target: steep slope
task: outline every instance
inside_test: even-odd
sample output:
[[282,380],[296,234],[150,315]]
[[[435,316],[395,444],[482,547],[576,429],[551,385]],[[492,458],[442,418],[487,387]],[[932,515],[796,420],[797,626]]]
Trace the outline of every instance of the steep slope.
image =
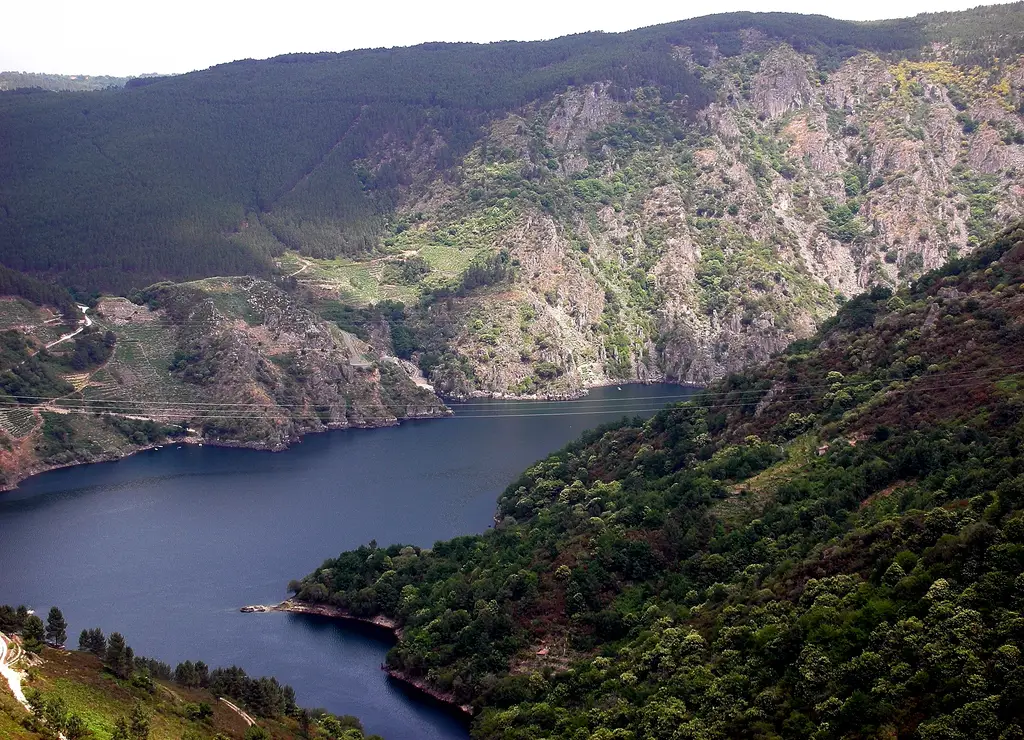
[[[104,656],[105,637],[97,629],[88,632],[99,632],[102,645],[76,651],[46,647],[28,653],[26,639],[0,636],[16,656],[10,663],[22,678],[27,707],[16,701],[5,681],[0,682],[0,730],[6,740],[45,740],[60,736],[72,740],[130,737],[154,740],[218,740],[250,738],[261,740],[364,740],[380,740],[378,736],[364,736],[359,720],[350,716],[337,717],[322,710],[307,710],[296,705],[293,690],[269,677],[250,678],[238,667],[210,670],[203,661],[181,663],[174,669],[159,661],[128,655],[131,666],[113,667],[110,654]],[[131,735],[116,734],[119,721],[128,724]],[[3,605],[4,617],[16,617],[16,611]],[[4,625],[5,632],[13,632],[10,625]]]
[[1024,397],[1020,380],[1024,361],[1024,229],[1021,222],[966,258],[956,260],[896,293],[880,287],[849,302],[814,339],[801,341],[767,364],[717,383],[691,402],[671,407],[646,422],[625,422],[594,431],[526,471],[500,498],[494,531],[438,543],[431,549],[366,546],[329,561],[291,588],[306,602],[325,603],[358,617],[383,615],[396,621],[404,637],[388,658],[389,668],[479,709],[473,735],[480,738],[1017,737],[1024,731],[1024,666],[1021,662],[1024,571]]
[[[429,175],[406,190],[387,246],[396,254],[374,272],[308,270],[300,278],[358,301],[384,295],[418,303],[411,323],[418,331],[410,350],[421,352],[437,386],[452,393],[572,394],[597,383],[664,378],[701,384],[763,359],[809,333],[843,301],[874,284],[896,286],[969,251],[1007,219],[1024,212],[1022,91],[1024,60],[1018,52],[982,67],[971,66],[960,44],[935,41],[912,60],[858,53],[841,61],[801,52],[753,29],[728,51],[678,45],[672,53],[713,91],[714,100],[690,119],[654,87],[642,87],[625,96],[611,82],[574,87],[493,123],[484,139],[444,181]],[[445,290],[480,254],[505,251],[516,270],[489,290]]]
[[303,296],[254,277],[154,285],[134,297],[136,304],[124,298],[103,298],[89,311],[91,325],[74,338],[57,343],[62,331],[51,313],[23,299],[0,299],[0,341],[0,485],[8,487],[27,475],[56,466],[107,459],[172,440],[281,449],[304,433],[343,428],[392,425],[401,419],[444,415],[450,412],[428,387],[417,385],[396,358],[381,356],[365,343],[314,312]]
[[[403,189],[424,176],[445,173],[482,139],[488,125],[575,87],[608,81],[615,97],[625,103],[652,86],[684,121],[716,99],[721,81],[705,74],[719,57],[731,58],[754,38],[769,46],[789,43],[827,68],[859,49],[903,59],[942,37],[943,27],[931,16],[872,24],[849,23],[816,16],[738,13],[697,19],[620,34],[586,33],[545,42],[489,44],[426,44],[413,48],[283,56],[262,62],[247,60],[177,77],[133,79],[124,89],[81,93],[14,92],[0,95],[0,183],[0,229],[5,265],[54,274],[81,286],[123,290],[159,279],[268,271],[268,257],[286,245],[314,255],[360,254],[376,247]],[[953,46],[969,39],[970,49],[987,57],[1019,52],[1019,5],[962,14],[951,25]],[[258,220],[270,230],[256,238],[245,227]]]
[[663,379],[702,384],[765,358],[811,332],[845,300],[876,284],[897,286],[973,248],[1010,219],[1024,213],[1024,56],[1024,3],[866,24],[787,14],[724,14],[616,34],[588,34],[532,43],[448,44],[237,62],[179,77],[133,80],[125,89],[88,93],[16,92],[0,99],[0,261],[80,288],[129,290],[166,277],[287,273],[326,301],[341,301],[359,332],[380,352],[416,363],[439,391],[454,395],[578,396],[595,384]]

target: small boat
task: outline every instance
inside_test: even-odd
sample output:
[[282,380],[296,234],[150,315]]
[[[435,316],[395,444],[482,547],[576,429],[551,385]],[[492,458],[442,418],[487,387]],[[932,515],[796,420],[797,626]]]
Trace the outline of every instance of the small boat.
[[617,389],[619,391],[623,390],[622,389],[621,386],[618,386]]

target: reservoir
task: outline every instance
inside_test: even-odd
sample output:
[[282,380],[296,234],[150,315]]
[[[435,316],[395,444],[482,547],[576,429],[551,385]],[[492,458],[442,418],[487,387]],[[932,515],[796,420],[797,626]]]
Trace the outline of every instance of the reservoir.
[[207,446],[170,446],[114,462],[52,471],[25,481],[16,491],[0,494],[0,603],[26,604],[43,614],[53,604],[61,607],[69,623],[69,646],[75,647],[80,629],[95,627],[122,632],[136,653],[171,663],[200,659],[214,666],[240,665],[251,675],[272,675],[295,688],[299,704],[359,716],[367,731],[391,740],[467,738],[464,722],[408,693],[379,670],[390,644],[378,634],[319,618],[279,613],[241,614],[240,606],[283,600],[289,580],[306,575],[326,558],[371,541],[431,546],[435,541],[488,529],[499,493],[526,467],[577,437],[585,429],[626,416],[649,416],[663,405],[695,393],[693,389],[669,385],[628,385],[595,389],[583,400],[567,402],[475,402],[454,405],[455,418],[407,422],[393,428],[339,431],[309,436],[282,454]]

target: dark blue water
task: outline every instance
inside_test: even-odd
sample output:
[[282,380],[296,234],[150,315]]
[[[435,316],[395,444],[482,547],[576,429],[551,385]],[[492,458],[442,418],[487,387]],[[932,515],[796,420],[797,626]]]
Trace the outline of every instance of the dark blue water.
[[284,614],[240,614],[241,605],[281,601],[288,581],[306,575],[325,558],[370,541],[427,545],[456,535],[481,532],[491,525],[497,495],[526,467],[595,425],[642,410],[644,414],[693,391],[679,386],[657,385],[596,389],[584,401],[556,403],[494,402],[458,406],[455,418],[412,422],[388,429],[343,431],[311,436],[284,453],[188,446],[149,451],[121,461],[54,471],[26,481],[15,491],[0,495],[0,603],[25,603],[40,612],[59,604],[69,622],[72,644],[83,627],[123,632],[136,652],[174,664],[185,659],[201,659],[212,665],[238,664],[254,675],[269,674],[295,687],[300,704],[359,716],[367,729],[390,740],[466,738],[465,726],[439,708],[410,697],[378,670],[390,643],[374,634],[320,619]]

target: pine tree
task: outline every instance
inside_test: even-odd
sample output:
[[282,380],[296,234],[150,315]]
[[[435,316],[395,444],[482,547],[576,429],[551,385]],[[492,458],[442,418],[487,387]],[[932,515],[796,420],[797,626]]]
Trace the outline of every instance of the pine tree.
[[24,625],[24,621],[27,616],[27,608],[21,605],[16,609],[8,605],[0,605],[0,631],[9,634],[20,633]]
[[209,667],[202,661],[198,661],[194,664],[195,674],[196,686],[206,688],[209,686]]
[[40,653],[45,637],[45,628],[41,619],[35,615],[31,615],[26,618],[22,632],[24,650],[35,653]]
[[61,611],[58,607],[54,606],[50,610],[48,616],[45,631],[46,640],[51,644],[55,646],[63,647],[67,640],[67,623]]
[[95,628],[93,629],[87,629],[82,631],[79,638],[79,650],[89,652],[102,659],[104,658],[106,649],[106,639],[101,629]]
[[191,687],[195,686],[195,669],[192,661],[185,661],[177,666],[175,670],[175,682],[184,687]]
[[130,647],[128,647],[124,638],[120,633],[114,632],[109,637],[104,657],[104,665],[120,678],[125,679],[130,676],[133,668],[133,654]]
[[95,628],[89,631],[89,645],[88,650],[102,660],[105,654],[107,646],[107,640],[101,628]]

